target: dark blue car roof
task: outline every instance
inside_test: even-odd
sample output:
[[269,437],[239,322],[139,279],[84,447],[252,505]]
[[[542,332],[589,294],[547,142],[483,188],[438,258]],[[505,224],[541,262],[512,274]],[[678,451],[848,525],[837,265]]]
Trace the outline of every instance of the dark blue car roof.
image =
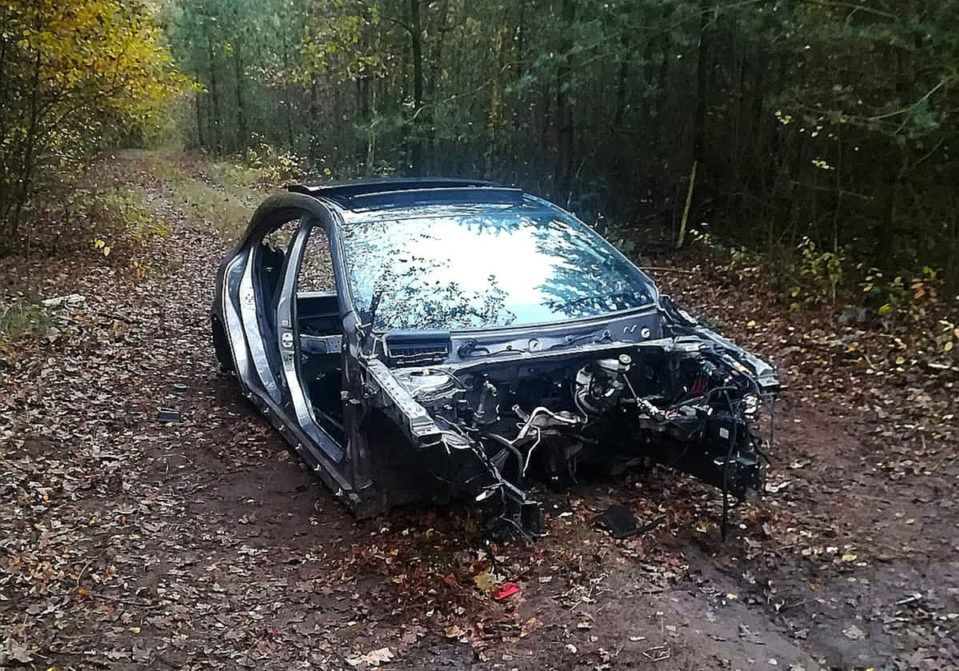
[[492,203],[515,204],[522,203],[523,190],[503,187],[489,181],[452,178],[387,178],[352,182],[341,184],[311,186],[299,185],[287,186],[289,191],[326,199],[344,209],[353,210],[363,210],[400,207],[431,203]]

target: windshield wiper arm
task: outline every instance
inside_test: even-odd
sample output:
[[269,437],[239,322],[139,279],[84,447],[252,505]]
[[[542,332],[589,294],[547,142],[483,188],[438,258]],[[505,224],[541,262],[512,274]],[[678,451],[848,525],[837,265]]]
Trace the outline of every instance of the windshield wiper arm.
[[479,344],[477,340],[471,338],[457,348],[457,353],[461,358],[465,358],[485,356],[495,356],[505,354],[529,354],[528,350],[512,347],[511,343],[499,349],[493,350],[486,346]]
[[374,292],[369,305],[366,311],[367,323],[358,325],[357,330],[361,337],[361,340],[366,340],[371,334],[375,326],[376,320],[376,313],[381,302],[385,289],[377,289]]
[[607,329],[600,333],[592,332],[575,335],[566,335],[564,342],[556,343],[547,348],[550,351],[566,347],[570,347],[587,340],[589,344],[599,344],[605,342],[611,342],[613,339],[610,331]]
[[376,289],[374,292],[367,310],[371,327],[375,322],[376,313],[380,304],[385,291],[384,289]]

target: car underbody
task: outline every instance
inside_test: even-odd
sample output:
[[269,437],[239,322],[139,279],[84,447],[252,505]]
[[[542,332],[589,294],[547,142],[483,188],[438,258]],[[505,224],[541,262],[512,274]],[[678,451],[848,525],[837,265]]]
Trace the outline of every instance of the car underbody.
[[[660,463],[687,472],[723,490],[723,521],[729,496],[743,498],[761,489],[772,424],[759,419],[770,413],[779,385],[772,367],[696,321],[659,293],[651,281],[609,246],[586,250],[635,271],[636,304],[611,311],[574,309],[575,319],[491,328],[384,328],[376,315],[382,289],[362,306],[346,249],[352,219],[402,204],[413,209],[468,204],[470,216],[487,207],[492,212],[565,213],[549,204],[512,189],[500,189],[481,182],[390,182],[321,188],[295,187],[294,193],[275,196],[259,208],[245,237],[220,268],[213,312],[214,344],[222,366],[235,374],[245,395],[268,417],[308,465],[359,516],[374,515],[410,502],[470,499],[486,513],[492,529],[534,536],[543,530],[542,510],[531,489],[536,481],[561,488],[592,472],[615,472]],[[317,230],[329,239],[335,291],[304,292],[298,283],[306,241]],[[299,222],[286,252],[265,245],[264,236],[290,221]],[[420,268],[407,277],[389,276],[393,293],[403,281],[415,289],[404,309],[414,313],[420,302]],[[584,270],[573,277],[576,296],[597,277]],[[567,267],[593,261],[586,255]],[[426,319],[438,319],[434,303]]]

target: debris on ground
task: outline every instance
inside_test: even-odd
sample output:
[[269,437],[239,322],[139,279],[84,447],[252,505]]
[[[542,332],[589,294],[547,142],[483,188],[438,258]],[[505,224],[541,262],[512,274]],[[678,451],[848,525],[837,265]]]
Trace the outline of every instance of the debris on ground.
[[85,296],[80,294],[70,294],[66,295],[45,299],[40,302],[45,307],[58,307],[66,305],[76,305],[85,301]]
[[157,414],[157,421],[161,423],[180,423],[182,419],[180,411],[173,409],[160,409]]
[[370,652],[360,656],[346,659],[347,663],[352,666],[358,666],[364,663],[371,667],[378,667],[382,664],[390,663],[393,659],[394,655],[388,647],[384,647]]
[[621,505],[611,505],[597,516],[597,522],[600,526],[608,531],[614,538],[619,539],[626,538],[636,534],[639,527],[636,519],[632,512],[628,507]]
[[520,592],[520,586],[513,582],[507,581],[494,586],[491,593],[492,598],[497,601],[503,601]]
[[851,640],[859,640],[864,638],[865,634],[860,628],[855,625],[853,625],[843,630],[843,633],[845,637]]
[[643,524],[639,524],[635,516],[628,507],[616,504],[608,507],[596,517],[597,525],[608,531],[614,539],[623,539],[653,530],[663,522],[663,518],[657,518]]

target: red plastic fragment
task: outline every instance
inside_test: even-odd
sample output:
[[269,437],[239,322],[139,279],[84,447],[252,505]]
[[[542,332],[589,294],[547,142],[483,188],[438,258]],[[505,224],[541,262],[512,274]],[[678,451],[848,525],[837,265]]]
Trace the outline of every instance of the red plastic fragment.
[[506,599],[520,592],[520,588],[518,584],[508,581],[506,581],[493,587],[491,594],[493,599],[498,601]]

